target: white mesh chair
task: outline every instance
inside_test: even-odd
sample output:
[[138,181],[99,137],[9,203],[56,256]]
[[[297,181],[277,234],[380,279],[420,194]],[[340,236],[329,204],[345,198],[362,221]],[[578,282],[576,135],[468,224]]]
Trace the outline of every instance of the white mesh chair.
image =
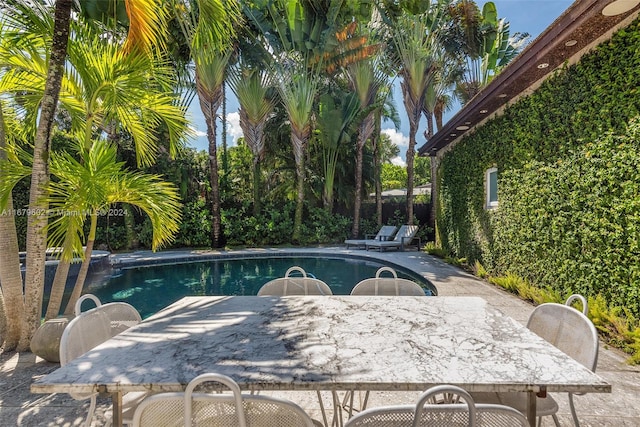
[[525,416],[520,412],[512,407],[501,405],[476,403],[476,426],[481,427],[529,427],[529,423]]
[[[65,328],[61,337],[60,344],[60,365],[64,366],[74,359],[80,356],[105,341],[111,338],[111,331],[110,322],[108,316],[103,312],[95,310],[91,310],[72,319]],[[86,427],[90,426],[95,411],[96,403],[97,393],[85,394],[70,393],[71,397],[78,400],[90,399],[90,405],[85,423]]]
[[[364,411],[350,419],[344,427],[465,427],[474,427],[476,411],[473,400],[469,394],[461,388],[449,385],[441,385],[430,388],[420,396],[416,404],[410,405],[401,405],[373,408]],[[456,403],[432,403],[435,397],[444,393],[457,396]]]
[[[286,270],[285,277],[272,280],[263,285],[257,293],[258,296],[275,296],[298,295],[333,295],[329,286],[321,280],[307,276],[307,273],[300,266],[294,266]],[[301,273],[303,277],[293,277],[289,275],[295,271]]]
[[[532,331],[595,373],[598,358],[599,344],[597,330],[591,321],[581,312],[565,304],[547,303],[535,308],[528,320],[527,327]],[[525,393],[473,393],[474,398],[479,402],[496,403],[513,407],[520,411],[525,412],[527,398]],[[558,408],[557,402],[550,395],[545,398],[537,398],[536,417],[552,416],[556,426],[560,426],[559,421],[556,415]],[[574,393],[568,393],[570,409],[575,426],[580,426],[576,411],[573,398]],[[586,309],[586,300],[583,308]]]
[[354,246],[360,248],[366,248],[366,244],[372,241],[386,241],[392,239],[397,230],[397,226],[382,226],[378,232],[373,238],[369,238],[369,235],[365,235],[365,239],[348,239],[344,241],[344,242],[348,250],[350,246]]
[[354,417],[346,423],[344,427],[472,427],[477,426],[488,427],[527,427],[529,423],[522,413],[512,408],[500,405],[488,404],[476,404],[470,394],[460,387],[449,385],[439,385],[431,388],[421,395],[415,405],[401,405],[369,409]]
[[82,302],[89,300],[93,301],[96,306],[95,308],[105,313],[110,318],[111,336],[114,336],[135,325],[143,321],[138,311],[130,304],[122,302],[115,302],[104,304],[93,294],[85,294],[78,299],[75,305],[74,310],[75,316],[82,314]]
[[[74,308],[75,316],[64,329],[60,343],[60,362],[63,366],[112,337],[141,321],[141,316],[134,307],[126,303],[108,303],[103,305],[95,295],[87,294],[79,298]],[[144,392],[126,393],[123,398],[123,420],[124,424],[130,424],[135,406],[148,394]],[[97,393],[90,394],[69,394],[75,399],[79,400],[90,399],[90,405],[85,423],[86,427],[90,426],[95,410]],[[92,300],[96,307],[83,312],[81,308],[83,301]]]
[[[135,412],[133,420],[133,426],[138,427],[193,427],[276,427],[313,427],[314,423],[308,415],[298,406],[292,402],[270,397],[242,394],[237,383],[230,378],[222,375],[210,373],[198,376],[189,383],[184,393],[163,393],[150,396],[139,405]],[[231,390],[231,394],[194,393],[195,388],[204,382],[216,382],[222,384]]]
[[[351,295],[375,295],[398,296],[425,296],[424,289],[416,283],[407,279],[398,278],[396,271],[389,267],[382,267],[376,271],[375,278],[369,278],[361,281],[351,290]],[[393,277],[380,277],[383,272],[390,272]]]

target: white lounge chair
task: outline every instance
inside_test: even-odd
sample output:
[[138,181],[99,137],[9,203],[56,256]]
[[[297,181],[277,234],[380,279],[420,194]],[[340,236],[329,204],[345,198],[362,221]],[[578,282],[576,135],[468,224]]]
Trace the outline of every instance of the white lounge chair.
[[[313,427],[315,422],[298,406],[292,402],[271,397],[242,394],[237,383],[227,376],[211,373],[207,373],[194,378],[188,385],[184,393],[177,392],[156,394],[145,399],[136,409],[133,420],[133,427],[155,427],[159,426],[168,427],[215,426],[236,427]],[[231,394],[194,393],[195,388],[204,382],[216,382],[222,384],[231,390]]]
[[369,238],[370,235],[365,235],[365,239],[348,239],[344,241],[347,249],[351,246],[359,248],[366,248],[367,243],[374,241],[387,241],[392,239],[395,234],[397,230],[397,226],[382,226],[378,232],[373,238]]
[[[383,241],[371,241],[366,243],[366,251],[373,248],[382,251],[387,249],[404,250],[404,247],[412,242],[416,235],[419,227],[415,225],[402,225],[395,235],[393,240]],[[421,246],[419,242],[417,246]]]
[[[546,303],[535,308],[528,320],[527,327],[534,332],[589,369],[595,372],[598,357],[599,345],[597,330],[591,321],[581,312],[566,304]],[[473,393],[474,398],[477,401],[507,405],[522,411],[526,410],[527,398],[525,393]],[[556,426],[560,426],[557,416],[558,404],[549,394],[546,398],[537,398],[536,405],[536,417],[552,416]],[[579,422],[575,408],[573,398],[574,393],[568,393],[570,408],[575,426],[579,427]],[[586,300],[582,297],[584,303],[583,310],[587,311]],[[567,301],[568,305],[573,298],[571,298]]]
[[[306,272],[301,267],[293,266],[286,271],[284,278],[273,279],[262,286],[257,293],[258,296],[275,296],[298,295],[331,295],[333,294],[329,286],[321,280],[307,276]],[[301,273],[302,277],[293,277],[289,275],[295,271]]]

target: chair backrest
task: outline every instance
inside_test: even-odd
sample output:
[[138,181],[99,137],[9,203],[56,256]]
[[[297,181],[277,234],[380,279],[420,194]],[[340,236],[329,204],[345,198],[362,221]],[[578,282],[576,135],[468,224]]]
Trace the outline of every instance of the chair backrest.
[[378,232],[375,237],[375,240],[390,240],[393,238],[395,231],[396,233],[397,227],[395,226],[388,225],[386,226],[382,226]]
[[597,331],[594,325],[584,314],[569,306],[555,303],[547,303],[537,306],[530,316],[527,324],[528,328],[589,369],[595,371],[597,363],[599,342]]
[[[184,393],[162,393],[151,396],[144,400],[136,409],[133,419],[133,427],[155,427],[160,425],[167,427],[215,426],[236,427],[269,427],[273,426],[284,427],[313,427],[313,423],[310,417],[297,405],[289,401],[265,396],[249,395],[241,394],[239,387],[231,378],[221,375],[211,373],[198,376],[189,383]],[[231,390],[231,394],[194,393],[195,388],[206,382],[219,382]]]
[[[279,278],[269,281],[261,287],[257,294],[259,296],[274,296],[297,295],[331,295],[333,294],[329,286],[321,280],[307,276],[306,272],[302,268],[297,266],[293,266],[287,270],[284,278]],[[290,274],[295,271],[301,272],[302,277],[291,277]]]
[[583,296],[579,294],[573,294],[566,300],[565,305],[570,306],[572,306],[573,301],[577,301],[576,300],[581,302],[582,309],[582,313],[586,316],[588,316],[588,304],[587,299]]
[[[107,315],[103,312],[94,309],[74,318],[68,323],[63,332],[60,341],[59,353],[61,366],[64,366],[71,361],[111,338],[111,332],[110,321]],[[81,400],[91,397],[92,393],[86,394],[68,393],[75,399]]]
[[[352,290],[350,295],[372,295],[405,296],[425,296],[424,289],[416,283],[407,279],[398,278],[396,271],[389,267],[382,267],[377,270],[375,278],[365,279],[356,284]],[[383,272],[390,272],[393,278],[386,278],[380,277]]]
[[393,240],[397,242],[404,243],[408,243],[416,234],[418,230],[418,225],[402,225],[396,234]]
[[[472,397],[464,390],[458,387],[447,385],[439,385],[431,388],[421,395],[415,405],[402,405],[372,408],[364,411],[351,418],[344,427],[395,427],[400,426],[427,427],[475,427],[475,407]],[[438,395],[455,396],[454,403],[434,403],[434,400]]]
[[77,316],[87,312],[82,312],[81,308],[83,301],[90,300],[95,303],[96,307],[90,310],[95,310],[104,312],[109,317],[111,328],[111,336],[114,336],[135,325],[141,322],[142,319],[138,311],[130,304],[122,302],[117,302],[102,304],[97,296],[90,294],[85,294],[78,299],[74,308],[75,315]]
[[519,411],[511,407],[502,405],[490,404],[475,404],[476,410],[476,425],[479,427],[527,427],[530,425],[526,417]]
[[[412,427],[433,427],[462,426],[475,427],[476,411],[473,399],[466,390],[456,386],[450,385],[439,385],[430,388],[419,397],[416,405]],[[442,395],[456,396],[455,403],[430,403],[435,396]]]

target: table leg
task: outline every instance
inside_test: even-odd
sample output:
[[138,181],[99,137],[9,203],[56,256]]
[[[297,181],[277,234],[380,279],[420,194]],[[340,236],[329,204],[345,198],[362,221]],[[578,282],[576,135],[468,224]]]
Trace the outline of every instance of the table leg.
[[123,396],[122,392],[116,392],[111,394],[112,402],[112,413],[113,411],[112,419],[112,423],[113,427],[122,427],[123,425],[122,404],[123,406],[122,398]]
[[536,427],[536,398],[537,400],[536,392],[527,392],[527,413],[526,415],[528,420],[531,427]]

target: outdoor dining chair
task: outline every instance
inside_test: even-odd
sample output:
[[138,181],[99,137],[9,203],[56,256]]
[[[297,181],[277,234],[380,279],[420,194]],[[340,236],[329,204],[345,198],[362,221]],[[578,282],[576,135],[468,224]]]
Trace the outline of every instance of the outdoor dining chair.
[[[207,373],[198,376],[188,383],[185,392],[161,393],[148,397],[136,409],[133,420],[133,427],[185,427],[214,426],[237,427],[314,427],[314,422],[298,405],[286,400],[263,396],[242,394],[237,383],[229,377],[213,373]],[[195,389],[202,384],[213,382],[222,384],[232,393],[194,393]]]
[[[321,280],[308,276],[304,269],[298,266],[293,266],[287,270],[284,277],[271,280],[263,285],[259,290],[257,296],[276,296],[299,295],[333,295],[331,289],[326,283]],[[295,270],[302,275],[302,277],[290,276]]]
[[[569,299],[566,304],[549,303],[538,305],[531,314],[526,327],[595,373],[598,358],[599,344],[597,330],[591,321],[581,312],[568,305]],[[522,411],[526,408],[527,397],[525,393],[474,393],[473,397],[477,401],[507,405]],[[557,416],[558,404],[549,394],[546,398],[536,398],[536,417],[552,416],[556,426],[561,426]],[[570,410],[575,426],[580,426],[573,399],[574,393],[568,392]],[[586,301],[583,297],[583,310],[587,310]]]
[[382,226],[378,232],[373,238],[369,238],[370,235],[365,235],[365,239],[348,239],[344,241],[344,242],[348,250],[350,246],[354,246],[358,248],[366,248],[367,243],[374,241],[387,241],[392,239],[398,228],[395,226],[388,225],[386,226]]
[[[131,326],[141,322],[141,317],[135,308],[125,303],[108,303],[103,305],[97,297],[91,294],[87,294],[79,298],[75,306],[75,316],[66,326],[61,337],[59,351],[61,367]],[[130,424],[135,406],[148,394],[144,392],[134,392],[123,395],[123,420],[124,424]],[[86,427],[90,426],[95,412],[97,393],[85,394],[69,393],[76,400],[90,399],[90,404],[85,423]],[[91,300],[95,303],[96,307],[83,312],[81,310],[82,303],[87,300]]]
[[[396,271],[389,267],[382,267],[376,271],[375,278],[364,279],[355,285],[350,294],[353,295],[373,295],[396,296],[425,296],[424,289],[416,283],[408,279],[398,278]],[[385,271],[391,273],[392,277],[380,277]]]
[[422,394],[414,405],[401,405],[372,408],[362,412],[352,418],[346,423],[344,427],[474,427],[478,426],[487,427],[525,427],[529,425],[523,414],[512,408],[500,405],[475,403],[471,395],[460,387],[445,384],[432,387]]
[[131,327],[136,325],[142,321],[141,315],[139,313],[132,305],[124,302],[115,302],[104,304],[102,304],[98,297],[92,294],[85,294],[78,299],[74,307],[74,312],[75,316],[79,316],[82,312],[82,305],[84,301],[90,300],[95,304],[96,308],[103,312],[109,317],[112,337]]

